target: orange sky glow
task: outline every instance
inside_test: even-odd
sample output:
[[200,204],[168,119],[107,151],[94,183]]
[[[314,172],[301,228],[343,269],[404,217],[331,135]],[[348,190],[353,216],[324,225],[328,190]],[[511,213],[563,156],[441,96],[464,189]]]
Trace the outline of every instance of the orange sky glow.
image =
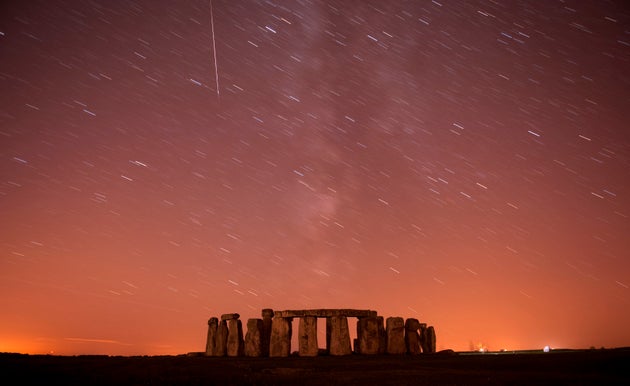
[[236,311],[243,321],[261,316],[261,309],[355,308],[376,310],[382,316],[413,317],[436,328],[437,350],[574,348],[630,346],[630,97],[630,13],[625,2],[326,1],[300,2],[213,1],[217,67],[214,62],[208,1],[163,4],[141,1],[10,2],[0,14],[0,212],[0,352],[131,355],[178,354],[204,350],[208,318]]

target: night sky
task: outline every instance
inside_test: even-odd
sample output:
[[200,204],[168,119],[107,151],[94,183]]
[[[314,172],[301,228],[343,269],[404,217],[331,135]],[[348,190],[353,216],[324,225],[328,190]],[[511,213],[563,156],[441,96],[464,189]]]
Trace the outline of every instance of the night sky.
[[436,327],[438,350],[499,349],[618,347],[630,345],[630,9],[627,1],[318,1],[212,1],[216,64],[209,1],[53,1],[3,1],[0,13],[0,351],[67,354],[174,354],[204,350],[208,317],[238,311],[243,319],[260,317],[260,309],[353,308],[378,310],[379,315],[413,317]]

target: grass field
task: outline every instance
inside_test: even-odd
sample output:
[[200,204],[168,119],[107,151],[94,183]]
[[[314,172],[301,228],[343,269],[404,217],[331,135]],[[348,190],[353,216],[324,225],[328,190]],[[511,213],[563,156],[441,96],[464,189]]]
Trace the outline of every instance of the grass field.
[[147,356],[125,357],[93,356],[64,356],[0,354],[0,372],[5,380],[1,384],[75,385],[233,385],[461,385],[630,385],[630,348],[613,349],[553,351],[549,353],[536,352],[494,353],[475,354],[469,353],[444,353],[416,356],[364,356],[354,355],[342,357],[323,356],[311,358],[298,357],[278,358],[220,358],[196,356]]

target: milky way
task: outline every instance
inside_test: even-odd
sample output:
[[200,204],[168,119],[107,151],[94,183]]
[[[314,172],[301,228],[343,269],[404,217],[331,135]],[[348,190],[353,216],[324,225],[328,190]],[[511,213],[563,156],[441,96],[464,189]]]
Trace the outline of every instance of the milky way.
[[207,318],[234,311],[246,318],[259,317],[261,308],[370,308],[385,316],[413,317],[436,327],[438,349],[574,347],[630,346],[630,130],[630,11],[625,1],[213,1],[214,42],[209,1],[16,1],[0,6],[0,210],[2,214],[0,240],[0,351],[127,354],[171,354],[203,350]]

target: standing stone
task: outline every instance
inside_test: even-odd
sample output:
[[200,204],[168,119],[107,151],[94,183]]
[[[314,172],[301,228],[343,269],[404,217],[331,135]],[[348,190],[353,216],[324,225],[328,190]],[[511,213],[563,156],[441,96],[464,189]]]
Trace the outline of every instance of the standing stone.
[[380,340],[378,318],[376,317],[367,317],[365,318],[360,318],[357,323],[357,327],[358,353],[369,355],[379,354]]
[[377,316],[377,323],[379,339],[379,343],[378,354],[385,354],[387,349],[387,335],[384,326],[384,318],[381,316]]
[[247,324],[247,332],[245,338],[244,355],[250,357],[258,357],[262,356],[262,343],[263,319],[248,319]]
[[298,331],[299,353],[300,356],[317,356],[318,352],[317,331],[317,318],[312,316],[308,316],[300,318],[299,323]]
[[243,337],[242,322],[237,319],[231,319],[227,321],[228,323],[228,329],[227,352],[227,356],[234,357],[243,355],[244,344]]
[[352,353],[349,331],[347,317],[343,316],[333,316],[329,318],[330,322],[329,324],[327,320],[327,337],[328,335],[328,327],[330,327],[330,332],[329,351],[330,355],[334,355],[339,356],[344,355],[348,355]]
[[362,322],[361,321],[362,317],[357,320],[357,326],[356,330],[357,332],[357,337],[355,338],[353,343],[354,353],[359,354],[361,353],[360,345],[360,341],[363,334],[363,331],[364,327]]
[[387,341],[387,354],[404,354],[406,351],[404,336],[404,321],[402,317],[390,317],[386,319]]
[[420,342],[421,348],[423,353],[429,353],[429,348],[427,345],[427,327],[426,323],[420,323],[419,334],[420,338]]
[[330,347],[331,333],[332,327],[330,317],[326,317],[326,346],[325,351],[327,355],[330,353]]
[[417,355],[421,353],[420,341],[420,337],[418,331],[420,324],[418,320],[414,318],[408,318],[405,323],[405,338],[406,352],[411,355]]
[[215,351],[216,342],[216,338],[218,323],[218,318],[213,317],[208,320],[208,330],[206,346],[205,355],[208,356],[213,356]]
[[222,319],[218,326],[217,331],[215,345],[215,352],[214,356],[225,356],[227,353],[227,348],[228,332],[227,321]]
[[272,319],[274,315],[274,311],[271,309],[263,309],[262,312],[263,322],[263,326],[261,336],[261,351],[263,357],[269,357],[270,344],[272,325]]
[[429,326],[427,329],[427,333],[426,340],[427,340],[426,344],[428,351],[428,353],[435,353],[436,351],[436,338],[435,331],[433,326]]
[[274,317],[272,321],[271,337],[270,342],[270,348],[269,357],[285,357],[290,356],[292,331],[292,319],[290,318]]

